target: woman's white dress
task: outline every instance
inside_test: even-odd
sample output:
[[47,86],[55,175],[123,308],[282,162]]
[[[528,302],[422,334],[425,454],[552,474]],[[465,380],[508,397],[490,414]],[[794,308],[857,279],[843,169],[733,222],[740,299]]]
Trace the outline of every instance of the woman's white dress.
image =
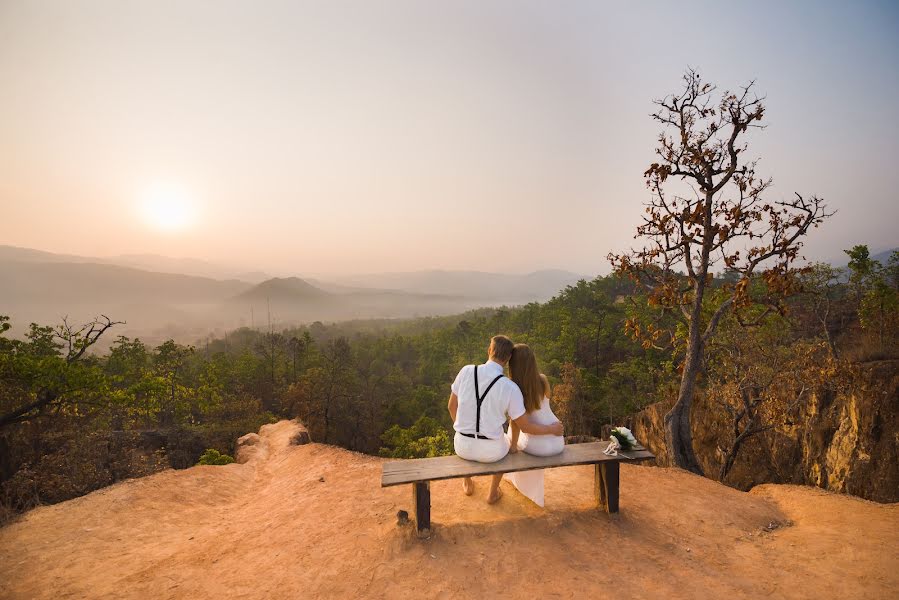
[[[544,507],[544,470],[533,470],[506,474],[503,476],[508,480],[524,495],[540,506]],[[563,436],[543,435],[530,435],[522,431],[519,433],[518,446],[519,451],[539,456],[551,456],[561,453],[564,448],[564,440]],[[532,422],[542,425],[551,425],[559,420],[552,412],[548,398],[544,397],[539,409],[527,415]],[[507,432],[506,436],[511,440],[511,432]]]

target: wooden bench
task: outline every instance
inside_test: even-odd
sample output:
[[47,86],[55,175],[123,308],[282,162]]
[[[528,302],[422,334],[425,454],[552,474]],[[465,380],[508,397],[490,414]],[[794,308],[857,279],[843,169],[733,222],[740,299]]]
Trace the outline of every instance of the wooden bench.
[[619,509],[619,462],[636,462],[654,459],[654,455],[640,445],[615,457],[604,454],[609,442],[593,442],[589,443],[566,445],[562,453],[551,457],[539,457],[520,452],[509,455],[496,463],[481,463],[464,460],[456,456],[390,461],[383,464],[382,487],[413,483],[413,503],[415,508],[417,532],[421,538],[430,535],[430,481],[578,465],[595,464],[594,493],[598,507],[609,513],[617,513]]

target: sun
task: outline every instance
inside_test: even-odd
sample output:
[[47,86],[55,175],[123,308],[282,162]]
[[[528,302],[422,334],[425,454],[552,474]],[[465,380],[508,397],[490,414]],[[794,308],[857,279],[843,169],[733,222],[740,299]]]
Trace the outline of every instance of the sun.
[[173,233],[187,229],[193,224],[195,216],[195,206],[187,190],[178,184],[157,182],[146,187],[140,195],[140,213],[143,220],[149,227],[165,233]]

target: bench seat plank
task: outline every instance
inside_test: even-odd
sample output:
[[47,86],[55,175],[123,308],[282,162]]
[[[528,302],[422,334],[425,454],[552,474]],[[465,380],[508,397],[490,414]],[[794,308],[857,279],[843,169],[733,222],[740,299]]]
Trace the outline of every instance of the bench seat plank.
[[432,458],[396,460],[384,463],[381,483],[383,487],[426,481],[430,481],[513,472],[568,466],[600,463],[608,461],[617,462],[637,462],[656,458],[653,454],[640,446],[626,452],[620,452],[625,456],[608,456],[603,453],[610,442],[601,441],[589,443],[567,445],[561,454],[548,457],[539,457],[520,452],[509,455],[496,463],[480,463],[462,459],[455,455]]

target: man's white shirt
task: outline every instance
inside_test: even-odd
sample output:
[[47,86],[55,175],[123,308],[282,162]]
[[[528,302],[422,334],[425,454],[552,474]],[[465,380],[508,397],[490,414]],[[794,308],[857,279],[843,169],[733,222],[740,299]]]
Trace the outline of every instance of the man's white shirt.
[[[493,361],[489,361],[482,365],[469,365],[461,369],[452,385],[452,391],[458,398],[458,405],[454,429],[458,432],[468,434],[476,434],[477,406],[474,376],[474,369],[478,369],[478,384],[480,393],[484,394],[490,384],[497,376],[503,374],[503,366]],[[493,439],[500,439],[504,435],[503,426],[508,419],[517,419],[526,413],[522,394],[516,383],[503,376],[493,387],[484,399],[480,413],[480,434]]]

